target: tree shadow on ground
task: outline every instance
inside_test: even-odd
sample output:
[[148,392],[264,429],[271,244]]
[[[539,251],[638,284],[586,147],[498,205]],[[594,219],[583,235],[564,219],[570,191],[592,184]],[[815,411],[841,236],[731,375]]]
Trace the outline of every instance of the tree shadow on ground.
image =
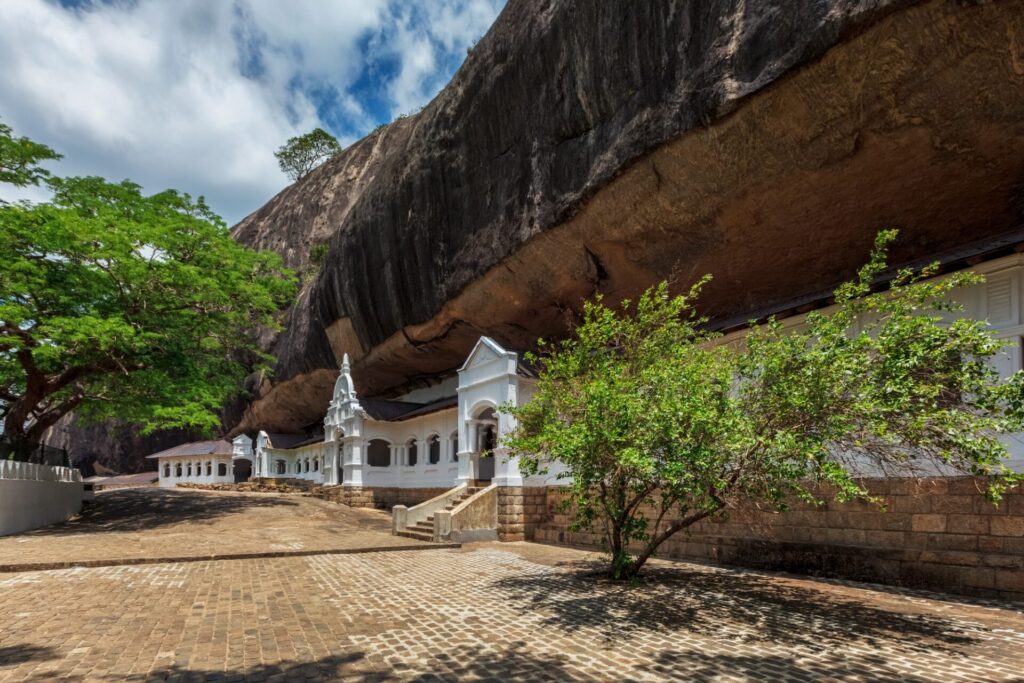
[[5,667],[22,664],[33,661],[54,659],[58,656],[57,652],[54,648],[46,646],[24,645],[15,645],[11,646],[0,646],[0,668]]
[[194,491],[147,488],[113,490],[100,494],[74,518],[66,522],[22,534],[28,536],[45,536],[72,533],[93,533],[139,531],[187,522],[191,524],[209,524],[224,516],[255,508],[297,506],[296,502],[277,497],[209,494]]
[[167,681],[202,681],[206,682],[229,681],[333,681],[341,680],[363,683],[373,683],[395,680],[377,667],[360,652],[344,653],[309,662],[286,661],[275,664],[263,664],[245,669],[206,670],[177,665],[170,665],[147,672],[122,676],[119,680],[133,683]]
[[808,682],[817,681],[899,681],[903,683],[927,683],[942,679],[942,671],[929,672],[927,676],[910,673],[904,668],[894,667],[892,662],[881,654],[860,654],[854,659],[843,653],[827,653],[812,660],[771,655],[712,654],[696,650],[686,652],[663,652],[649,662],[637,667],[638,675],[643,680],[654,678],[693,681],[747,680]]
[[565,681],[573,678],[566,667],[568,657],[538,657],[529,652],[525,643],[520,641],[509,643],[495,643],[493,649],[465,646],[447,648],[444,643],[438,643],[438,652],[423,655],[414,662],[388,662],[380,655],[354,651],[309,662],[289,661],[241,669],[221,670],[204,670],[174,665],[149,672],[128,676],[122,679],[129,682],[154,681],[273,681],[277,680],[322,681],[348,681],[363,683],[450,681],[474,680],[479,681]]
[[788,584],[775,577],[734,570],[666,567],[650,568],[638,584],[613,583],[597,578],[594,563],[582,563],[561,573],[519,576],[495,580],[492,588],[525,610],[544,614],[544,623],[569,632],[590,628],[610,642],[627,640],[642,632],[666,632],[707,637],[726,642],[747,643],[769,643],[787,648],[800,647],[813,654],[858,644],[871,648],[896,646],[903,652],[926,654],[938,651],[955,652],[985,639],[989,629],[975,623],[959,625],[948,618],[894,611],[852,597]]

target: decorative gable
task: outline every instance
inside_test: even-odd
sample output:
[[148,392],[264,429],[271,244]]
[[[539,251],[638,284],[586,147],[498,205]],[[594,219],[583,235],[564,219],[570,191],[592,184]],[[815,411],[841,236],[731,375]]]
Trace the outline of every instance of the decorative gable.
[[492,362],[496,360],[507,359],[511,354],[490,338],[482,335],[459,370],[461,372]]

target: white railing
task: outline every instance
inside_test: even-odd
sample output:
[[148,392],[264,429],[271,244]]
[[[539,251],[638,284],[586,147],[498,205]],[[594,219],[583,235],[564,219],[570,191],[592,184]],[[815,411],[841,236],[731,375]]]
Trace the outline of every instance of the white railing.
[[82,482],[81,473],[75,468],[49,466],[9,460],[0,460],[0,480],[17,480],[63,482]]

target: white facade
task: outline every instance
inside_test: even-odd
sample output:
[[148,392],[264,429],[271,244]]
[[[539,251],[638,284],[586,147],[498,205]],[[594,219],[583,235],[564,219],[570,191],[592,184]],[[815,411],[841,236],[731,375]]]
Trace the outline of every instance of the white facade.
[[[259,432],[254,446],[246,435],[235,438],[231,456],[176,456],[160,458],[160,485],[173,486],[180,482],[231,483],[240,460],[249,460],[252,477],[305,479],[320,484],[354,487],[447,488],[472,482],[492,482],[500,486],[540,486],[557,483],[561,468],[554,462],[546,475],[523,478],[517,461],[500,446],[501,438],[514,427],[513,418],[498,409],[505,404],[519,405],[532,397],[535,380],[522,368],[518,354],[507,350],[488,337],[481,337],[456,375],[428,389],[416,390],[394,401],[359,399],[345,355],[324,422],[324,435],[308,438]],[[957,291],[954,297],[964,308],[962,315],[987,320],[998,335],[1012,344],[996,361],[1004,378],[1022,368],[1021,340],[1024,335],[1024,255],[1015,255],[981,264],[973,269],[987,276],[986,283]],[[1012,454],[1010,466],[1024,471],[1024,434],[1006,437]],[[797,330],[804,324],[805,315],[786,318],[783,325]],[[719,343],[742,344],[744,330],[725,336]]]
[[329,475],[325,471],[333,442],[318,442],[295,448],[275,448],[267,432],[260,432],[257,438],[254,457],[254,476],[272,478],[284,478],[308,480],[320,483],[328,483]]
[[519,373],[519,357],[485,336],[481,338],[454,379],[442,381],[436,388],[415,391],[395,401],[368,399],[361,404],[352,380],[346,354],[324,422],[323,441],[286,448],[276,447],[273,435],[261,431],[257,437],[254,456],[256,476],[308,479],[322,484],[361,487],[449,488],[468,481],[492,481],[500,485],[523,485],[516,459],[508,459],[499,444],[501,437],[513,427],[510,417],[497,411],[505,403],[515,405],[532,393],[533,380]]
[[[984,283],[956,290],[950,298],[962,307],[962,311],[945,314],[948,322],[963,316],[986,321],[996,336],[1007,341],[1009,345],[992,361],[1004,379],[1022,369],[1022,340],[1024,336],[1024,254],[1016,254],[982,263],[969,269],[985,277]],[[1015,471],[1024,471],[1024,434],[1012,434],[1002,438],[1010,453],[1006,465]],[[953,470],[941,471],[930,465],[918,471],[908,470],[895,476],[921,476],[962,474]],[[785,329],[801,330],[805,326],[806,314],[784,318],[781,323]],[[746,331],[740,330],[723,337],[718,343],[742,344]],[[863,476],[883,476],[880,472],[866,465],[857,472]],[[826,315],[832,309],[826,308],[820,311]]]
[[233,443],[211,441],[184,445],[148,457],[158,460],[159,487],[174,487],[180,484],[226,484],[235,482],[238,478],[236,461],[249,459],[232,449]]

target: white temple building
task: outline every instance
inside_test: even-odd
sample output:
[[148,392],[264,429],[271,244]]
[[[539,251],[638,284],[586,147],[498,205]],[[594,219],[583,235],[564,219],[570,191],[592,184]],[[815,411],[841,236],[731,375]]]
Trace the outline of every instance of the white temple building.
[[[501,447],[501,437],[513,428],[512,417],[498,409],[504,404],[518,405],[531,399],[537,375],[522,363],[519,356],[488,337],[481,337],[455,375],[395,399],[359,398],[345,354],[322,427],[303,434],[257,433],[255,442],[244,434],[233,439],[186,444],[149,457],[159,460],[160,486],[172,486],[182,483],[211,484],[239,482],[250,478],[299,480],[323,487],[322,496],[353,506],[396,508],[396,531],[422,523],[419,530],[437,540],[460,537],[436,526],[434,513],[450,509],[458,513],[494,493],[488,509],[504,498],[513,501],[507,536],[520,538],[523,525],[521,504],[534,493],[542,499],[547,486],[557,484],[558,464],[545,475],[523,479],[517,458]],[[1017,254],[976,267],[987,275],[988,282],[956,292],[967,316],[984,319],[1012,345],[995,360],[1004,377],[1022,368],[1020,339],[1024,334],[1024,255]],[[1019,435],[1007,435],[1012,467],[1024,470],[1024,442]],[[722,337],[718,343],[742,343],[743,330]],[[800,329],[805,315],[786,317],[784,326]],[[492,519],[481,522],[493,532],[502,526]],[[921,472],[927,476],[955,474],[951,472]],[[866,469],[861,476],[882,475]]]
[[[517,354],[503,348],[491,339],[482,336],[456,375],[427,390],[419,390],[395,400],[358,397],[345,356],[324,421],[324,434],[312,437],[276,435],[261,431],[256,439],[253,464],[255,476],[309,479],[322,484],[359,488],[416,489],[447,489],[464,482],[491,482],[504,486],[523,486],[516,458],[506,458],[498,447],[499,437],[511,428],[510,417],[497,411],[499,406],[528,400],[533,390],[534,376],[521,362]],[[244,437],[237,437],[234,443],[244,449]]]
[[[393,533],[437,542],[485,540],[531,540],[594,546],[601,535],[568,526],[567,515],[558,513],[566,499],[555,466],[544,476],[522,477],[518,461],[501,447],[501,437],[515,426],[501,405],[521,405],[533,395],[537,377],[517,354],[482,336],[456,374],[393,400],[358,396],[345,355],[322,426],[302,434],[258,433],[226,440],[187,444],[150,456],[159,461],[160,485],[231,483],[253,477],[264,483],[283,479],[316,488],[319,496],[355,507],[391,508]],[[914,559],[922,547],[945,549],[944,542],[1001,548],[1010,527],[987,524],[1001,514],[1009,519],[1006,503],[998,510],[985,501],[977,482],[952,471],[923,472],[919,481],[895,482],[869,469],[864,472],[873,490],[912,511],[904,519],[918,518],[980,519],[986,526],[975,531],[874,533],[890,521],[889,513],[855,508],[855,514],[833,514],[843,506],[759,516],[761,532],[746,526],[702,522],[665,544],[665,555],[771,568],[786,567],[785,562],[810,562],[816,567],[826,560],[863,578],[861,559],[903,557],[909,572],[930,571],[928,563]],[[984,320],[1009,346],[992,361],[1005,378],[1024,367],[1024,253],[1015,253],[973,265],[988,281],[957,291],[953,297],[963,305],[963,315]],[[973,580],[975,566],[955,564],[965,555],[956,544],[956,558],[938,565],[943,574],[933,585]],[[1011,468],[1024,472],[1024,434],[1005,435]],[[807,316],[797,311],[780,317],[784,327],[800,330]],[[716,343],[741,345],[747,329],[739,325]],[[992,551],[999,562],[1019,563],[1020,551]],[[881,572],[874,578],[891,583],[892,575]],[[915,514],[934,509],[942,514]]]
[[[471,504],[501,488],[503,492],[521,492],[523,486],[542,487],[554,482],[555,472],[523,482],[517,458],[509,456],[500,445],[500,437],[512,428],[512,418],[498,410],[504,404],[517,405],[531,397],[536,377],[515,352],[507,350],[488,337],[481,337],[456,374],[427,389],[417,390],[397,399],[359,398],[351,376],[348,355],[344,358],[322,429],[303,434],[277,434],[260,431],[254,441],[244,434],[234,439],[186,444],[148,457],[157,459],[161,486],[184,484],[220,484],[244,481],[250,478],[304,480],[325,487],[324,496],[353,506],[376,507],[412,506],[410,524],[436,507],[453,507],[453,500]],[[496,521],[486,521],[490,538],[496,536]]]

